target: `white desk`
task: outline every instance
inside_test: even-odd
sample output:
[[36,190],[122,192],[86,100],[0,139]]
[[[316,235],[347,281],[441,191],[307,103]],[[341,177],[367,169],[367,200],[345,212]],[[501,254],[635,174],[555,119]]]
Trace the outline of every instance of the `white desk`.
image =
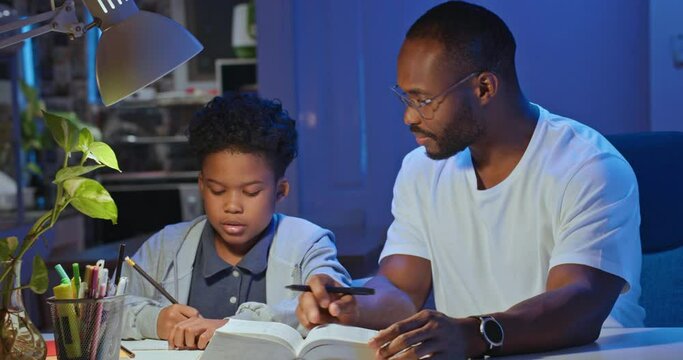
[[604,329],[596,343],[552,352],[503,357],[505,359],[598,359],[602,360],[659,359],[683,359],[683,328],[632,328],[618,329]]
[[[609,360],[652,359],[683,359],[683,328],[628,328],[626,329],[604,329],[597,342],[589,345],[561,350],[552,352],[502,357],[502,359],[589,359]],[[197,360],[201,355],[200,351],[141,350],[140,350],[133,350],[136,354],[135,360]],[[123,342],[131,348],[136,347],[130,342]]]

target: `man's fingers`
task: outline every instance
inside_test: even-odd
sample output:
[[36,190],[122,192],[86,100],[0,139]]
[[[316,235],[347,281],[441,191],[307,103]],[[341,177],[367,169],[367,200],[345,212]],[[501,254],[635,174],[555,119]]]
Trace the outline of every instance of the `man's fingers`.
[[331,298],[325,287],[327,285],[333,285],[334,281],[330,278],[326,276],[325,277],[319,276],[315,276],[311,278],[308,284],[310,287],[313,295],[317,301],[320,307],[327,308],[331,302]]
[[313,324],[318,324],[320,317],[320,309],[317,302],[315,298],[311,293],[305,293],[300,296],[299,301],[299,305],[302,310],[303,316],[308,323],[307,327],[311,328]]
[[314,297],[310,294],[302,294],[305,295],[300,298],[300,303],[303,308],[304,316],[308,324],[302,324],[308,328],[311,328],[321,324],[332,323],[337,322],[335,318],[330,315],[326,310],[319,307],[318,303]]
[[374,338],[370,340],[369,345],[375,349],[379,349],[392,341],[401,334],[417,329],[425,325],[429,319],[429,313],[425,311],[421,311],[421,312],[401,321],[393,324],[387,328],[380,331]]
[[330,314],[335,317],[340,317],[352,315],[356,310],[356,305],[355,298],[350,295],[345,295],[339,299],[332,302],[329,307],[328,310]]
[[428,342],[431,343],[429,349],[433,348],[436,341],[430,341],[435,335],[432,330],[432,329],[427,326],[423,326],[423,327],[410,331],[404,333],[398,336],[388,344],[379,349],[379,352],[381,356],[389,358],[401,354],[408,353],[407,357],[396,357],[399,358],[413,358],[410,354],[416,355],[417,358],[431,353],[435,351],[427,352],[422,345]]

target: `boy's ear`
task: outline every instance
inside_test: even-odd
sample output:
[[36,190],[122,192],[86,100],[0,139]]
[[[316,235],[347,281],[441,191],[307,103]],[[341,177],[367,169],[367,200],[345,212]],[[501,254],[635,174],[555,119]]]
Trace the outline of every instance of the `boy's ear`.
[[198,184],[200,192],[204,190],[204,185],[202,172],[200,171],[198,175]]
[[279,201],[283,199],[288,195],[290,188],[289,182],[286,178],[282,178],[278,181],[277,188],[277,196],[276,200]]

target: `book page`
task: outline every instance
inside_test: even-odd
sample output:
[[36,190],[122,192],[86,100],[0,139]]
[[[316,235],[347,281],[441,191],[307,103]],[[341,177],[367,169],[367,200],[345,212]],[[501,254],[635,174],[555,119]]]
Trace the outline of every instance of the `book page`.
[[287,359],[295,359],[292,349],[270,340],[248,337],[236,334],[228,333],[216,333],[205,350],[200,360],[214,360],[237,359],[260,360]]
[[288,348],[294,354],[295,349],[299,348],[300,344],[303,340],[298,331],[285,324],[274,322],[253,321],[234,319],[230,319],[227,324],[216,330],[214,340],[218,334],[225,336],[234,336],[245,337],[264,340],[278,343]]
[[367,344],[369,340],[377,334],[377,331],[358,327],[354,327],[335,324],[328,324],[316,327],[310,331],[307,337],[301,344],[297,354],[307,359],[311,359],[318,358],[313,353],[335,354],[335,358],[344,359],[372,358],[373,352]]

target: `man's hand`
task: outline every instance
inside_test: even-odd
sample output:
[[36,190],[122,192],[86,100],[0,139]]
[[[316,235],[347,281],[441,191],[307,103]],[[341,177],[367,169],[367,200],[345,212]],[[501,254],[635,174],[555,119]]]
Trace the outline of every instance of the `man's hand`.
[[[479,354],[484,352],[484,348],[474,350],[470,344],[477,344],[484,347],[483,340],[478,340],[472,337],[476,335],[477,319],[457,319],[451,318],[439,312],[430,310],[423,310],[409,318],[398,322],[379,332],[377,336],[370,340],[369,345],[376,350],[376,359],[419,359],[423,358],[436,359],[453,359],[464,358],[467,352]],[[467,338],[462,335],[468,334]]]
[[359,312],[355,297],[351,295],[345,295],[329,293],[326,291],[325,286],[343,286],[327,275],[320,274],[311,276],[307,283],[311,288],[312,292],[305,292],[300,295],[296,313],[299,320],[302,325],[309,329],[321,324],[331,323],[356,324],[359,318]]
[[226,324],[229,319],[207,319],[194,317],[177,323],[172,329],[168,338],[169,348],[186,350],[195,349],[205,349],[208,343],[211,339],[216,329]]
[[157,322],[157,334],[160,339],[168,339],[172,328],[177,324],[182,321],[192,318],[200,317],[198,310],[190,306],[178,304],[174,304],[163,308],[159,314]]

